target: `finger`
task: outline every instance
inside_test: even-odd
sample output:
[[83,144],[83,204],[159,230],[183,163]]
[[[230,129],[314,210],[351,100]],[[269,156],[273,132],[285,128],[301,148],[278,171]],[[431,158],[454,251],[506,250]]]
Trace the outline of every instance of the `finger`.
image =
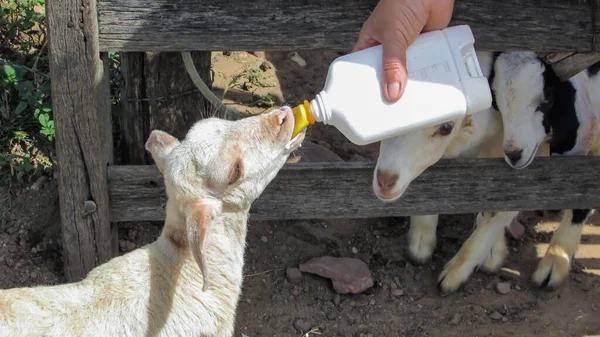
[[454,4],[454,0],[433,0],[431,3],[431,7],[427,21],[422,31],[422,32],[426,32],[436,30],[440,30],[446,28],[450,22],[452,17],[453,10]]
[[406,44],[399,41],[394,43],[387,43],[383,45],[383,64],[384,78],[383,89],[385,98],[390,102],[394,102],[401,98],[408,80],[408,74],[406,68]]
[[366,22],[366,24],[365,25],[359,34],[359,37],[352,50],[352,52],[360,51],[361,50],[375,46],[381,43],[371,36],[368,31],[369,29]]

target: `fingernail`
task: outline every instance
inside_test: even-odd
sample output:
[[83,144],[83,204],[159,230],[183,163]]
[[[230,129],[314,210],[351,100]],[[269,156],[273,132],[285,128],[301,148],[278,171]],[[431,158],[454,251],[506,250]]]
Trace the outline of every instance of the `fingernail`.
[[398,82],[390,82],[392,83],[388,83],[387,89],[388,91],[388,95],[390,99],[395,100],[398,96],[400,92],[400,83]]

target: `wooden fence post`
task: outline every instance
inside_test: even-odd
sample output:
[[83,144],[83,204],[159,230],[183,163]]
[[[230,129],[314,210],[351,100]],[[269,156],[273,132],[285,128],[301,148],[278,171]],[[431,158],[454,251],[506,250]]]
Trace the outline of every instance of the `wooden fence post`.
[[112,138],[107,136],[110,131],[110,106],[108,73],[100,56],[96,4],[95,0],[46,1],[46,9],[50,42],[49,46],[52,98],[56,132],[56,149],[58,161],[58,177],[65,276],[68,281],[75,281],[84,277],[91,269],[113,257],[117,252],[115,244],[115,229],[110,224],[107,182],[107,165],[111,162]]
[[[207,115],[211,108],[208,103],[198,91],[186,70],[180,53],[176,52],[145,53],[137,52],[126,52],[121,54],[121,66],[124,82],[121,101],[122,111],[121,125],[124,144],[124,164],[133,165],[152,164],[144,145],[152,129],[160,129],[169,133],[178,138],[184,137],[191,126],[198,120]],[[198,72],[206,84],[210,82],[211,51],[196,51],[191,53]]]

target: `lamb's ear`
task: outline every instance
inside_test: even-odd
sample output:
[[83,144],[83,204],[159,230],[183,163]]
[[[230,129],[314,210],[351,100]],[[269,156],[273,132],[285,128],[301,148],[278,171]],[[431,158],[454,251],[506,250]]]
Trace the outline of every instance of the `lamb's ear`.
[[[562,152],[555,151],[551,154],[554,156],[583,156],[588,155],[596,137],[598,130],[598,115],[581,83],[577,78],[564,84],[561,88],[562,91],[558,93],[559,99],[557,100],[558,114],[561,114],[560,124],[553,126],[553,134],[551,144],[551,148],[562,148]],[[569,131],[569,125],[576,126],[576,131]],[[564,148],[566,144],[571,145],[571,148]],[[563,131],[560,127],[567,127]]]
[[213,202],[209,202],[205,200],[196,200],[188,203],[185,208],[186,225],[187,231],[188,242],[194,257],[201,271],[203,279],[203,291],[207,291],[209,284],[209,280],[206,261],[206,252],[207,240],[211,226],[219,211],[219,207]]
[[145,148],[151,153],[154,160],[160,172],[164,174],[165,161],[166,157],[171,151],[175,147],[180,143],[176,138],[165,132],[160,130],[153,130],[145,144]]
[[583,88],[578,88],[575,97],[575,108],[578,120],[579,120],[579,127],[577,131],[577,136],[575,145],[573,150],[569,151],[571,155],[580,155],[584,156],[588,154],[593,144],[598,132],[598,114],[594,109],[592,102],[590,101],[589,97]]

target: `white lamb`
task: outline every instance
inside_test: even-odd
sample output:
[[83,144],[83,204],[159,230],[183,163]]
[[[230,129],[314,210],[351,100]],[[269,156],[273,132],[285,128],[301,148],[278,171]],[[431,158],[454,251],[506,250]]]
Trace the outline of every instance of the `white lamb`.
[[251,203],[258,197],[284,164],[290,153],[298,147],[304,138],[304,132],[291,139],[294,123],[290,108],[281,108],[270,113],[233,122],[212,118],[196,123],[181,142],[163,131],[153,131],[146,144],[164,178],[167,193],[166,220],[162,233],[156,241],[121,257],[117,257],[91,271],[85,279],[80,282],[49,287],[21,288],[0,291],[0,337],[139,336],[205,336],[220,337],[233,335],[235,312],[241,289],[244,252],[248,213]]
[[[600,154],[600,139],[597,135],[600,124],[599,114],[600,110],[600,63],[595,64],[562,83],[552,69],[532,52],[501,53],[496,62],[497,74],[492,86],[494,90],[498,107],[504,122],[504,142],[506,163],[517,169],[526,168],[534,159],[534,154],[537,148],[549,143],[550,156],[595,155]],[[533,275],[533,281],[542,287],[555,288],[563,284],[567,276],[578,248],[583,227],[594,210],[577,209],[564,211],[558,230],[554,234],[548,249]],[[519,90],[526,87],[527,91]]]
[[[373,180],[373,188],[376,194],[381,200],[389,202],[394,201],[401,197],[411,182],[420,175],[423,171],[443,158],[487,158],[503,156],[503,128],[501,115],[495,108],[490,109],[440,125],[390,139],[381,142],[380,152]],[[502,212],[478,215],[476,219],[476,229],[452,260],[448,262],[439,276],[438,287],[442,293],[452,292],[465,282],[474,270],[480,267],[485,271],[494,272],[501,267],[508,253],[504,236],[504,229],[510,224],[519,212]],[[438,222],[438,215],[411,216],[408,238],[409,254],[412,260],[421,263],[427,261],[431,256],[436,244],[436,229]],[[496,54],[489,52],[477,52],[482,70],[485,76],[492,79]],[[543,155],[544,148],[539,151]]]

